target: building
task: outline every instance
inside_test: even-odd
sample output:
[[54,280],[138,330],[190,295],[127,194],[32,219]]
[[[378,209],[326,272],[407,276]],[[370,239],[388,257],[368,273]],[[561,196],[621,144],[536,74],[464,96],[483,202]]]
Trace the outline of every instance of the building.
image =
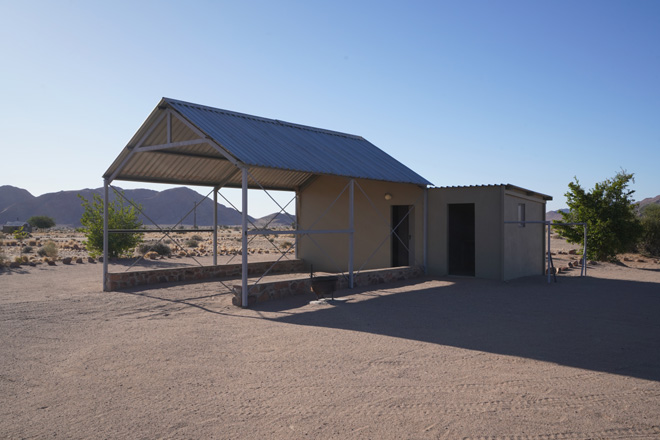
[[16,221],[14,222],[7,222],[2,228],[2,233],[12,233],[22,228],[24,232],[32,233],[32,226],[26,222]]
[[[434,188],[430,182],[362,137],[163,98],[103,176],[107,198],[108,185],[115,180],[206,186],[213,189],[214,201],[221,187],[241,188],[243,196],[243,292],[247,292],[247,241],[249,235],[278,233],[247,228],[248,189],[287,190],[295,193],[297,218],[297,257],[316,270],[347,274],[351,287],[354,273],[369,269],[406,266],[423,266],[430,275],[463,275],[505,280],[521,276],[542,274],[545,244],[542,225],[531,224],[509,225],[507,221],[545,221],[545,202],[552,197],[510,185],[501,185],[455,188]],[[108,261],[104,258],[104,287]]]

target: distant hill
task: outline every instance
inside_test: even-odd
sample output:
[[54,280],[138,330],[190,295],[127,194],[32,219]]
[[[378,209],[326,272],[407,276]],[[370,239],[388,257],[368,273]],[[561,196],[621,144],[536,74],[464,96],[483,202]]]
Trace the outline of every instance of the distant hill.
[[[55,192],[36,197],[23,189],[6,185],[0,187],[0,225],[9,221],[24,220],[36,215],[45,215],[53,218],[58,226],[79,227],[83,210],[78,194],[91,201],[93,194],[103,195],[103,188]],[[146,215],[161,226],[177,224],[184,215],[189,214],[181,224],[191,226],[195,223],[199,226],[209,226],[213,224],[213,200],[207,199],[196,205],[203,198],[200,194],[186,187],[180,187],[161,191],[143,189],[123,190],[125,197],[143,206]],[[223,225],[240,225],[242,220],[240,212],[218,203],[218,224]],[[289,226],[293,222],[282,214],[269,227]],[[248,218],[256,224],[266,224],[274,214],[261,219]],[[142,218],[145,225],[153,224],[147,219]],[[111,200],[115,198],[114,191],[110,190]]]
[[255,225],[260,228],[263,228],[267,226],[268,229],[283,228],[291,227],[291,226],[295,221],[295,215],[287,213],[274,213],[256,220]]
[[639,207],[640,209],[650,204],[660,204],[660,195],[657,196],[652,198],[646,198],[639,202],[638,201]]
[[[546,214],[546,220],[552,221],[555,220],[561,220],[562,218],[560,212],[568,212],[569,210],[568,208],[564,208],[556,211],[548,211]],[[638,202],[637,202],[639,209],[641,209],[646,206],[652,204],[660,204],[660,195],[652,198],[646,198]]]
[[548,211],[546,214],[546,220],[549,221],[560,220],[562,219],[561,212],[566,212],[570,211],[566,208],[554,211]]

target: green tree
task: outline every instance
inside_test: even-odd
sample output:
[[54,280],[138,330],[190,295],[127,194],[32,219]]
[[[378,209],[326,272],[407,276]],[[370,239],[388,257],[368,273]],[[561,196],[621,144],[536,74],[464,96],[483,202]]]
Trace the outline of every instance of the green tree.
[[[84,211],[81,219],[82,229],[88,239],[84,243],[91,255],[99,255],[103,253],[103,224],[104,206],[102,196],[93,193],[93,200],[89,201],[79,194]],[[142,223],[139,219],[138,211],[133,205],[124,205],[121,199],[118,198],[108,204],[108,229],[141,229]],[[118,257],[126,254],[142,242],[143,233],[113,233],[108,235],[108,257]]]
[[642,236],[640,242],[640,251],[652,255],[660,255],[660,205],[656,204],[651,204],[644,207],[641,212]]
[[[593,190],[588,192],[583,189],[577,178],[569,184],[569,191],[565,194],[569,209],[567,213],[562,212],[562,222],[568,223],[575,222],[587,222],[587,257],[603,261],[616,259],[616,254],[632,250],[639,240],[642,230],[640,221],[636,214],[636,205],[632,197],[634,190],[628,189],[629,182],[634,182],[634,174],[621,170],[615,177],[596,184]],[[583,229],[572,226],[558,226],[557,231],[570,242],[583,244]]]
[[43,215],[38,216],[33,216],[28,219],[27,222],[34,227],[41,229],[47,229],[52,227],[56,224],[54,219],[50,217]]

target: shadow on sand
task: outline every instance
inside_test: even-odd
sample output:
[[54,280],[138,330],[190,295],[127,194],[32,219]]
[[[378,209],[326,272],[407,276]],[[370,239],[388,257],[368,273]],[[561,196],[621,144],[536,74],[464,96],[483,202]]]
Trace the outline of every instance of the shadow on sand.
[[[660,381],[660,284],[592,278],[563,278],[560,283],[546,285],[540,276],[505,283],[463,278],[421,281],[405,284],[405,289],[396,289],[404,284],[386,286],[381,290],[358,290],[338,292],[339,300],[330,303],[335,307],[323,307],[308,311],[299,310],[273,320],[292,324],[332,328],[370,333],[505,355],[517,356],[579,368],[629,376],[656,381]],[[259,306],[256,310],[285,312],[309,303],[309,298],[292,298]]]

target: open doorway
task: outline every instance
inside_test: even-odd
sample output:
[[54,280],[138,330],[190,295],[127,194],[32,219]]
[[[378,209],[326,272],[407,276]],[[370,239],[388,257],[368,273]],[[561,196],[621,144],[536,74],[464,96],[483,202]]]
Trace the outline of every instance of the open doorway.
[[411,219],[411,210],[412,206],[408,205],[393,205],[391,213],[391,228],[393,231],[391,238],[391,245],[392,267],[410,266],[410,249],[411,233],[410,229]]
[[448,204],[448,272],[450,275],[475,276],[475,205],[473,204]]

